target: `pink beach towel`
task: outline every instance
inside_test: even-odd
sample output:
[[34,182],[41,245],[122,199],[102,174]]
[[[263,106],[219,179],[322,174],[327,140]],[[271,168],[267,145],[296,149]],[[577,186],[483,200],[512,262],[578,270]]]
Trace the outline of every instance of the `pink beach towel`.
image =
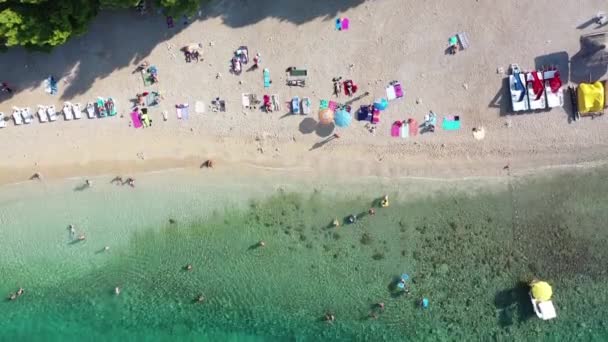
[[329,101],[328,108],[335,112],[338,107],[338,104],[334,101]]
[[409,120],[408,118],[409,130],[409,135],[412,136],[416,136],[418,133],[418,125],[416,120],[412,118],[410,118]]
[[341,21],[341,30],[348,30],[349,28],[349,19],[347,18],[343,18]]
[[391,129],[391,136],[394,137],[400,137],[400,130],[402,129],[403,123],[400,121],[395,121],[392,126]]
[[137,129],[137,128],[141,128],[143,125],[138,112],[131,112],[131,116],[133,124],[133,127]]

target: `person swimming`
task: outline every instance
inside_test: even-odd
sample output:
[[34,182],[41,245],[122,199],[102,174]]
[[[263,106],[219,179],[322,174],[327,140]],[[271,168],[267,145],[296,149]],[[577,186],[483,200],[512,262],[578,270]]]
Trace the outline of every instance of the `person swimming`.
[[83,234],[82,234],[78,236],[77,239],[78,241],[82,241],[86,240],[86,236]]
[[357,216],[354,214],[353,214],[349,216],[347,220],[351,224],[355,223],[357,220]]
[[116,296],[120,295],[121,291],[120,287],[116,286],[114,290],[114,292]]
[[368,213],[371,217],[372,216],[376,214],[376,212],[374,208],[370,208],[368,211]]
[[325,314],[324,318],[326,322],[331,324],[332,323],[335,321],[335,316],[331,313],[329,312],[325,313]]
[[340,226],[340,223],[338,219],[337,218],[332,221],[332,225],[337,228],[338,227]]
[[192,264],[187,264],[184,268],[185,270],[190,271],[194,268],[193,267]]
[[196,302],[199,303],[203,303],[205,300],[205,298],[203,294],[199,294],[196,298]]
[[383,208],[389,207],[389,202],[388,195],[384,195],[384,196],[381,201],[380,203],[381,207],[385,207]]

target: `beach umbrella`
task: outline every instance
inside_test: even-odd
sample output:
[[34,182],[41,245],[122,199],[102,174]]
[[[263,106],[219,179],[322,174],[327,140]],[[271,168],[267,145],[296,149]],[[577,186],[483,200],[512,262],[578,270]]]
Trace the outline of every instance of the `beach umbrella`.
[[374,107],[375,108],[379,110],[385,110],[388,106],[388,100],[385,98],[380,98],[382,99],[377,99],[375,100],[373,105]]
[[533,298],[539,301],[547,301],[551,299],[552,293],[552,289],[550,285],[546,282],[544,281],[536,281],[531,284],[531,291]]
[[335,114],[334,121],[337,127],[348,127],[352,121],[352,117],[350,113],[343,109],[341,109]]
[[333,110],[329,109],[330,108],[326,108],[319,111],[319,122],[324,125],[326,125],[332,123],[334,118],[334,114]]

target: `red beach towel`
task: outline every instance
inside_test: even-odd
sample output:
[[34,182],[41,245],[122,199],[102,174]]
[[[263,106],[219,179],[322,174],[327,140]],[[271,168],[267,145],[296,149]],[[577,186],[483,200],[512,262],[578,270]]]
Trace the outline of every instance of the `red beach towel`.
[[409,120],[408,118],[409,131],[409,135],[412,136],[416,136],[418,132],[418,125],[416,120],[412,118],[410,118]]
[[554,75],[554,77],[549,80],[549,84],[552,92],[555,93],[557,93],[561,87],[562,85],[562,83],[559,72],[557,70]]

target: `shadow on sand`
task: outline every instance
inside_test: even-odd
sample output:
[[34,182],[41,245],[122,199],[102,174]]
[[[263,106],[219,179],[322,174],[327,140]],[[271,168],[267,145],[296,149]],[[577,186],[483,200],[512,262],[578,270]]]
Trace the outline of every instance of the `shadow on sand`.
[[[106,78],[116,70],[124,68],[135,68],[158,46],[171,38],[187,26],[177,24],[169,30],[162,15],[141,16],[132,11],[103,11],[94,19],[85,35],[73,38],[64,45],[56,48],[51,53],[29,52],[21,48],[9,49],[6,53],[0,54],[0,64],[5,66],[2,76],[2,81],[7,82],[14,87],[14,93],[40,86],[45,78],[52,75],[57,79],[61,100],[68,100],[87,91],[94,81]],[[338,14],[361,4],[367,0],[317,0],[305,1],[247,0],[221,1],[212,1],[202,8],[203,15],[192,19],[199,21],[218,17],[229,27],[239,28],[254,24],[268,18],[274,18],[299,25],[322,17],[328,26]],[[15,94],[0,97],[0,101],[5,101]],[[181,59],[179,50],[175,47],[176,58]]]

